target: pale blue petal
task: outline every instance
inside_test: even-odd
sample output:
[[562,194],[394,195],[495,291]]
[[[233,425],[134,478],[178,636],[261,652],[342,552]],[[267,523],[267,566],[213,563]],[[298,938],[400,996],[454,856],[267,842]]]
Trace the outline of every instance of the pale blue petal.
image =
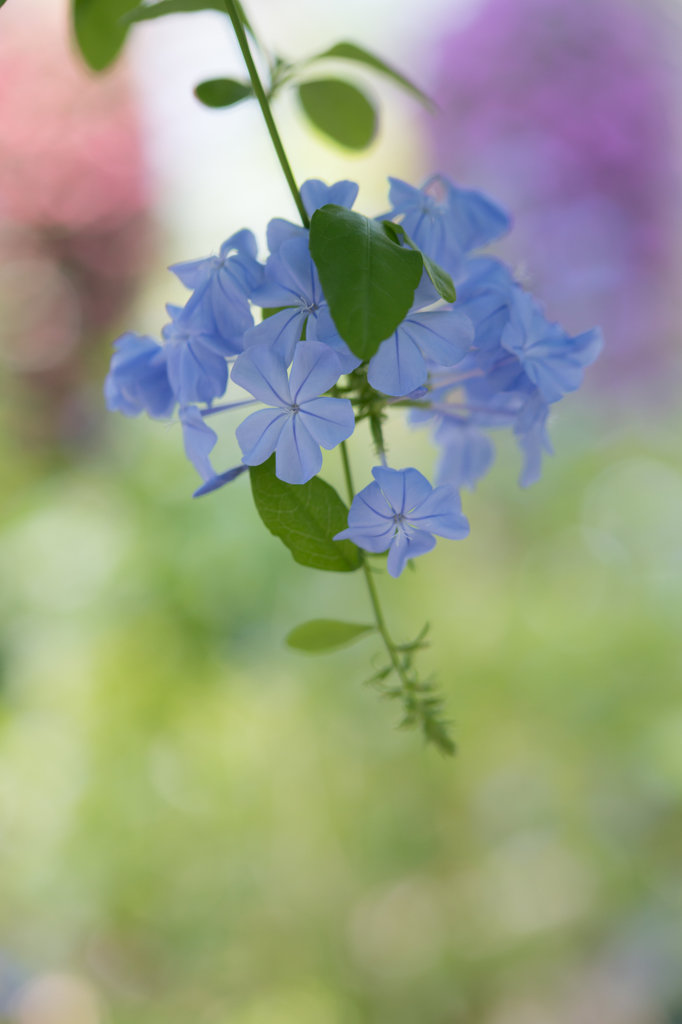
[[333,349],[339,360],[343,375],[351,372],[361,364],[362,360],[354,355],[346,343],[339,334],[330,313],[328,305],[324,304],[318,311],[316,316],[315,335],[316,339],[324,343]]
[[275,259],[279,260],[290,282],[293,289],[308,306],[320,300],[321,293],[315,265],[310,255],[307,237],[297,237],[284,242],[280,247]]
[[308,431],[300,416],[296,414],[288,418],[282,430],[276,449],[276,475],[287,483],[300,485],[305,483],[317,474],[322,465],[322,454],[320,448]]
[[215,255],[210,257],[181,262],[169,266],[168,269],[177,276],[185,287],[191,289],[195,289],[205,282],[213,271],[217,263]]
[[425,554],[432,550],[436,543],[435,539],[431,534],[420,531],[411,532],[408,536],[402,529],[396,535],[391,545],[387,561],[387,570],[390,575],[395,578],[399,577],[406,565],[409,559]]
[[253,233],[250,229],[241,229],[228,238],[221,246],[220,251],[220,257],[224,259],[229,256],[234,249],[239,256],[246,257],[256,261],[257,255],[257,244],[256,239]]
[[279,353],[264,345],[255,345],[243,352],[237,359],[232,370],[232,380],[266,405],[288,408],[292,405],[285,361]]
[[317,179],[309,179],[301,185],[300,191],[307,213],[311,217],[316,210],[325,205],[330,204],[351,208],[357,197],[359,186],[355,183],[348,180],[341,181],[329,186]]
[[431,312],[410,314],[397,330],[408,335],[418,346],[424,356],[441,366],[448,367],[458,363],[470,348],[474,339],[474,327],[469,317],[457,311],[440,310]]
[[404,396],[424,383],[428,375],[426,363],[416,344],[399,327],[392,337],[382,342],[378,350],[370,361],[368,369],[368,381],[376,390],[391,396]]
[[397,470],[386,467],[374,467],[371,473],[379,485],[386,499],[398,515],[405,515],[420,504],[432,491],[431,484],[420,472],[413,468]]
[[313,439],[322,447],[328,450],[335,448],[338,444],[351,436],[355,427],[355,419],[352,405],[349,400],[329,397],[321,397],[310,400],[301,406],[299,413]]
[[186,455],[205,482],[216,475],[209,456],[217,441],[217,435],[205,422],[197,406],[187,406],[180,409],[180,420],[182,425],[184,446]]
[[224,358],[214,352],[198,340],[170,343],[166,345],[169,381],[181,405],[197,402],[209,404],[225,392],[228,377],[227,364]]
[[286,365],[290,365],[297,344],[300,340],[304,325],[309,313],[301,308],[284,309],[267,318],[244,334],[244,350],[257,346],[266,346],[277,352],[283,359]]
[[313,340],[298,343],[295,350],[290,375],[290,388],[293,404],[301,405],[329,390],[338,380],[341,375],[340,363],[334,352],[325,344]]
[[110,370],[104,385],[104,390],[107,406],[110,411],[118,411],[128,416],[137,416],[144,410],[153,418],[168,418],[172,413],[176,400],[168,378],[167,361],[167,351],[152,338],[128,332],[115,341]]
[[455,540],[462,539],[469,535],[469,523],[461,511],[461,502],[458,492],[449,486],[440,486],[431,491],[422,502],[408,514],[408,522],[417,529]]
[[392,520],[386,527],[386,525],[375,533],[363,533],[352,528],[345,530],[334,536],[333,540],[339,540],[350,539],[358,546],[372,553],[379,553],[385,551],[389,546],[395,534],[395,525]]
[[465,487],[473,491],[477,481],[487,473],[494,460],[495,450],[490,438],[476,427],[465,425],[455,427],[445,424],[436,433],[436,440],[444,446],[438,467],[437,478],[439,484],[448,484],[457,489]]
[[272,455],[276,448],[281,434],[289,416],[284,412],[277,409],[266,409],[255,412],[245,419],[237,428],[235,434],[243,456],[243,462],[248,465],[259,465]]
[[193,493],[192,497],[196,498],[212,492],[231,482],[248,470],[248,466],[243,464],[231,468],[224,472],[209,479]]
[[294,237],[308,236],[307,230],[300,225],[296,225],[281,218],[274,218],[268,224],[266,233],[268,248],[271,254],[276,253],[283,242]]

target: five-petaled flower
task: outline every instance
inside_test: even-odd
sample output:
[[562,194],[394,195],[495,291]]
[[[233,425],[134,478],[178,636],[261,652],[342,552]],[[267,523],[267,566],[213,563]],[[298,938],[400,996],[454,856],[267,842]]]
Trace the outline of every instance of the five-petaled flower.
[[426,478],[414,468],[396,470],[385,467],[375,467],[372,471],[374,481],[357,494],[353,500],[348,517],[349,528],[335,535],[334,540],[350,539],[368,552],[379,553],[389,549],[387,570],[394,578],[400,575],[409,559],[429,552],[436,545],[435,535],[456,540],[468,537],[470,523],[462,513],[459,493],[445,484],[434,489]]
[[285,360],[280,353],[264,345],[254,346],[238,357],[232,372],[232,380],[270,408],[253,413],[237,427],[236,436],[246,465],[260,465],[276,452],[276,475],[289,484],[304,484],[318,472],[322,464],[321,447],[331,450],[353,433],[356,422],[350,400],[321,396],[336,384],[341,374],[341,366],[335,353],[324,343],[306,341],[296,345],[289,379]]

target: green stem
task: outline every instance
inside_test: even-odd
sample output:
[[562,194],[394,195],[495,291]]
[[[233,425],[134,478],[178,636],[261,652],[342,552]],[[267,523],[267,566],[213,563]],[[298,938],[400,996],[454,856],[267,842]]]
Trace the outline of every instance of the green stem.
[[[363,552],[360,551],[362,565],[378,632],[380,633],[394,669],[405,689],[409,688],[410,683],[400,661],[396,647],[389,634],[381,607],[375,582],[372,575],[372,570]],[[352,504],[354,496],[354,489],[346,441],[342,441],[340,445],[344,473],[349,500]]]
[[273,117],[267,96],[260,79],[251,52],[245,30],[234,0],[223,0],[227,12],[230,18],[244,59],[248,70],[252,86],[261,108],[270,136],[284,174],[295,202],[304,227],[309,228],[310,222]]

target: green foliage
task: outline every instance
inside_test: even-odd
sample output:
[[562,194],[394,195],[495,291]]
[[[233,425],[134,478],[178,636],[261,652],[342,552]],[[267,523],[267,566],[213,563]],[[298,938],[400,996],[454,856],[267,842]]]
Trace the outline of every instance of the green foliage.
[[315,619],[302,624],[290,631],[286,638],[287,645],[298,650],[314,653],[324,653],[350,645],[369,633],[375,631],[376,626],[349,623],[326,619]]
[[123,21],[123,16],[136,6],[135,0],[74,0],[73,9],[73,24],[76,41],[86,63],[92,70],[99,71],[104,70],[115,60],[123,45],[127,31],[127,25]]
[[194,93],[198,100],[208,107],[215,108],[224,108],[235,104],[253,95],[253,90],[249,84],[230,79],[220,79],[206,80],[195,87]]
[[351,42],[340,42],[324,52],[312,58],[310,62],[325,59],[340,59],[349,60],[363,64],[387,76],[407,90],[430,110],[434,110],[434,103],[417,86],[395,69],[371,53]]
[[[450,724],[444,717],[444,700],[437,689],[433,676],[421,681],[413,663],[415,653],[427,647],[425,639],[430,627],[428,622],[413,641],[393,647],[394,660],[375,673],[365,684],[372,686],[385,698],[398,701],[402,704],[403,717],[399,727],[420,729],[426,742],[432,744],[444,754],[450,756],[455,755],[456,747],[450,733]],[[396,681],[387,682],[395,677]]]
[[217,10],[223,13],[227,13],[223,0],[161,0],[155,3],[136,6],[122,20],[127,24],[149,20],[175,13],[188,13],[205,10]]
[[346,82],[336,79],[322,79],[303,83],[297,89],[303,109],[310,120],[318,129],[344,147],[354,150],[362,150],[368,147],[376,135],[378,119],[376,110],[365,94],[355,87]]
[[390,336],[404,318],[413,302],[414,293],[422,274],[423,262],[421,254],[395,244],[386,235],[380,224],[356,212],[329,203],[315,212],[312,218],[310,233],[310,251],[319,273],[321,284],[337,329],[357,357],[367,360],[376,352],[381,342]]
[[280,480],[275,473],[275,455],[261,465],[250,467],[251,485],[256,508],[265,526],[289,548],[295,560],[303,565],[322,570],[348,572],[358,569],[362,563],[359,549],[350,541],[334,541],[333,537],[347,526],[348,509],[333,488],[319,477],[314,477],[304,485],[293,485]]
[[451,277],[445,270],[427,256],[406,233],[402,225],[383,220],[382,224],[385,232],[393,242],[406,244],[414,250],[421,253],[425,270],[438,293],[445,301],[452,303],[456,301],[456,290]]

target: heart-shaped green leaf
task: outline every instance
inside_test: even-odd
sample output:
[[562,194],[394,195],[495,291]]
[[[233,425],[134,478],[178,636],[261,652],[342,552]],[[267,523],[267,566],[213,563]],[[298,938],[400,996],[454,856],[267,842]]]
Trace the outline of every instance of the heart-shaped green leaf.
[[456,301],[456,290],[451,277],[445,270],[427,256],[406,233],[402,225],[383,220],[382,224],[385,232],[389,238],[399,244],[403,242],[422,255],[424,268],[439,294],[445,301],[452,303]]
[[421,253],[401,246],[388,238],[380,223],[340,206],[328,204],[316,211],[312,217],[309,242],[311,254],[318,270],[322,287],[336,327],[355,355],[364,360],[369,359],[377,350],[381,342],[389,337],[406,315],[414,300],[414,292],[421,278],[423,261]]
[[287,645],[293,648],[310,653],[323,653],[350,645],[369,633],[375,631],[376,627],[372,625],[346,623],[341,621],[322,619],[317,619],[305,623],[295,628],[287,635],[286,640]]
[[300,85],[298,89],[299,97],[304,110],[311,122],[321,131],[343,146],[355,150],[365,149],[375,137],[378,123],[376,110],[367,97],[355,87],[346,82],[336,79],[325,79],[306,82]]
[[261,465],[250,467],[250,477],[255,506],[265,526],[289,548],[295,560],[301,564],[323,570],[345,572],[354,571],[361,566],[360,550],[349,540],[334,541],[333,537],[347,527],[348,509],[333,488],[319,477],[314,477],[304,485],[293,485],[280,480],[275,474],[275,455]]
[[349,60],[366,65],[390,78],[409,92],[429,109],[434,110],[434,103],[417,86],[395,69],[373,54],[350,42],[340,42],[328,50],[311,59],[311,62],[324,59],[340,59]]
[[122,17],[136,6],[136,0],[74,0],[73,9],[74,34],[81,53],[86,63],[92,70],[99,71],[103,70],[115,60],[124,42],[128,26],[121,21]]
[[205,105],[212,108],[224,108],[235,104],[253,95],[253,90],[249,84],[229,79],[220,78],[205,81],[196,86],[193,94]]

